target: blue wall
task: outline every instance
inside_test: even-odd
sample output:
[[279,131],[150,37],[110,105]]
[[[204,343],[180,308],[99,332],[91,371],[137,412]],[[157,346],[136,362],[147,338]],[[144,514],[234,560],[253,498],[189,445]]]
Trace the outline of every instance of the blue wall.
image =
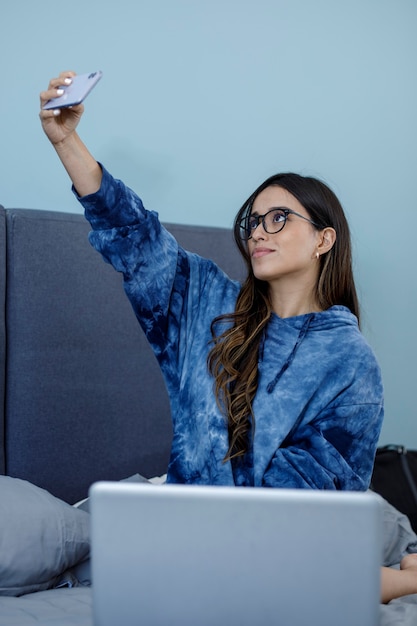
[[417,333],[414,318],[417,307],[417,213],[416,209],[417,157],[417,2],[413,0],[253,0],[100,0],[74,0],[68,3],[3,0],[0,9],[2,32],[0,43],[2,90],[0,105],[1,143],[0,202],[6,206],[81,211],[69,189],[67,178],[38,124],[38,94],[61,69],[73,69],[80,73],[101,68],[105,77],[89,97],[80,133],[98,159],[142,194],[147,206],[158,210],[164,221],[230,226],[237,208],[259,182],[276,171],[291,170],[324,178],[341,198],[350,220],[354,242],[355,268],[363,310],[363,328],[381,363],[386,391],[386,419],[380,443],[399,442],[417,448],[417,414],[415,403]]

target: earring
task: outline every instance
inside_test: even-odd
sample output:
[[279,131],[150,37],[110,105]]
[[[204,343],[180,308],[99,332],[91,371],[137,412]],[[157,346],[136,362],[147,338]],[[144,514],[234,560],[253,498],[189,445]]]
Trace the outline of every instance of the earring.
[[317,250],[315,257],[316,255],[316,259],[318,260],[320,256],[319,252]]

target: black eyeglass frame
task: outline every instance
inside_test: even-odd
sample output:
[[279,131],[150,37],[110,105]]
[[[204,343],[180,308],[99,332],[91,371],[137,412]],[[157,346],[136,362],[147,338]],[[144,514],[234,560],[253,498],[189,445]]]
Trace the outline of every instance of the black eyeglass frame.
[[[300,214],[293,210],[286,207],[273,207],[263,215],[251,214],[250,213],[245,217],[241,219],[239,223],[241,240],[242,239],[246,241],[252,238],[252,234],[258,227],[261,222],[266,233],[271,234],[275,234],[281,231],[285,227],[289,215],[294,215],[307,221],[317,228],[320,228],[318,224],[312,220]],[[278,230],[270,231],[266,228],[265,217],[275,211],[282,211],[284,215],[284,221],[280,224]],[[256,226],[249,231],[249,221],[254,218],[257,222]]]

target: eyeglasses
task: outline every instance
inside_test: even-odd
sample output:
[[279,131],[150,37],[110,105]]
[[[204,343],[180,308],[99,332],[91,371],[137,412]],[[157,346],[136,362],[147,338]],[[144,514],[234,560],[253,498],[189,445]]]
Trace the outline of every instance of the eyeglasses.
[[241,220],[239,225],[240,229],[240,235],[243,240],[249,240],[258,226],[261,221],[263,228],[267,234],[275,234],[281,231],[284,227],[287,221],[288,215],[294,215],[303,219],[318,227],[316,223],[310,219],[288,208],[278,207],[269,210],[268,212],[263,215],[252,214],[248,215]]

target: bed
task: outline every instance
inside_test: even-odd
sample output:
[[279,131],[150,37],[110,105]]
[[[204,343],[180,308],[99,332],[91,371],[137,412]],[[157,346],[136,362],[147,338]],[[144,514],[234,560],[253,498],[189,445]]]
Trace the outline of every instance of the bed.
[[[87,239],[89,227],[81,215],[28,209],[5,209],[0,207],[0,389],[3,398],[0,404],[0,626],[41,624],[45,626],[93,626],[89,546],[88,489],[97,480],[156,480],[166,472],[172,436],[168,399],[159,369],[124,294],[121,278],[91,249]],[[167,226],[184,247],[212,258],[234,278],[242,278],[243,267],[228,229],[168,224]],[[395,566],[405,552],[417,552],[417,539],[405,517],[385,502],[384,507],[384,563]],[[417,622],[417,598],[410,596],[381,607],[381,626],[415,626]]]

